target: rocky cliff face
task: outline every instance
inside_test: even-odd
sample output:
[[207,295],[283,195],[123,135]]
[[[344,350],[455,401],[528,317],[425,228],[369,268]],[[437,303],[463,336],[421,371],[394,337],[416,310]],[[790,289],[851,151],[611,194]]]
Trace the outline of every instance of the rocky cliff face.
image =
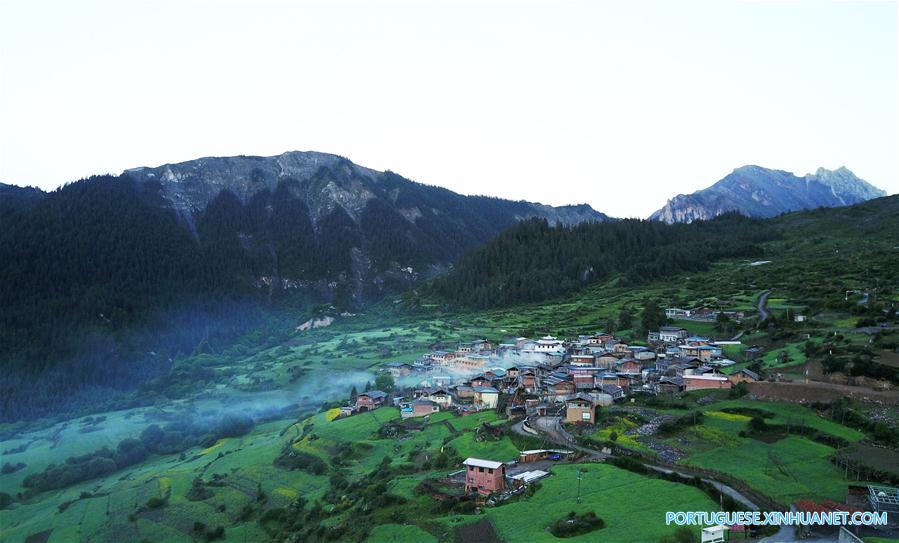
[[[291,194],[307,203],[314,223],[339,207],[357,221],[368,202],[376,198],[383,198],[395,204],[410,192],[427,193],[434,207],[428,211],[439,212],[440,204],[434,197],[459,198],[474,206],[489,200],[503,210],[502,219],[511,213],[514,218],[545,217],[551,222],[559,221],[568,225],[586,221],[603,221],[609,218],[585,204],[554,207],[543,204],[474,196],[462,196],[447,190],[408,181],[391,172],[380,172],[357,165],[342,157],[328,153],[294,151],[271,157],[246,156],[226,157],[208,157],[175,164],[129,169],[125,173],[140,182],[159,182],[162,196],[184,217],[191,221],[224,191],[233,193],[244,205],[260,193],[275,193],[282,181],[297,181]],[[423,210],[414,206],[396,209],[412,223],[425,216]]]
[[757,166],[745,166],[737,169],[710,187],[688,195],[679,195],[670,199],[664,207],[651,215],[651,219],[670,223],[709,219],[726,212],[735,211],[754,217],[772,217],[789,211],[849,205],[886,195],[886,193],[856,176],[844,167],[832,171],[821,168],[814,174],[798,177],[789,172],[768,169]]
[[193,223],[196,216],[224,191],[230,192],[243,204],[247,204],[256,194],[275,193],[283,179],[299,182],[290,192],[310,205],[310,211],[314,222],[339,206],[355,218],[374,195],[368,184],[373,183],[381,173],[361,167],[336,155],[314,152],[288,152],[274,157],[243,156],[229,157],[209,157],[156,167],[143,167],[126,170],[125,174],[141,182],[159,182],[163,196],[181,216]]
[[[173,210],[206,250],[226,251],[235,259],[249,262],[242,267],[255,270],[255,285],[290,288],[308,286],[327,294],[339,292],[357,302],[403,288],[450,266],[458,257],[519,220],[536,216],[568,224],[609,219],[587,205],[554,207],[535,203],[457,194],[445,189],[415,183],[395,174],[361,167],[340,156],[313,152],[290,152],[272,157],[213,157],[150,168],[134,168],[124,173],[142,189],[158,195]],[[222,253],[213,260],[227,259]]]

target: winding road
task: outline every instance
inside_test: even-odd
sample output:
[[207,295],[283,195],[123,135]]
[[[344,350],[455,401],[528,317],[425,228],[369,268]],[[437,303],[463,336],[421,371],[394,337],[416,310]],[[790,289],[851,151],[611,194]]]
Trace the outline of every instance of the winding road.
[[768,298],[771,293],[771,290],[767,290],[762,292],[759,298],[757,307],[760,316],[759,323],[762,323],[770,317],[770,313],[767,309],[767,304]]
[[[580,445],[561,425],[561,417],[537,417],[529,426],[545,436],[551,441],[564,447],[577,450],[587,455],[589,460],[606,460],[610,455],[594,449]],[[702,478],[702,480],[711,484],[718,490],[744,505],[751,510],[760,510],[759,505],[735,489],[714,479]],[[659,472],[670,474],[674,473],[683,477],[691,478],[696,475],[688,472],[650,464],[644,463],[645,468]],[[523,422],[513,426],[513,430],[524,435],[530,435],[522,427]]]
[[[580,445],[575,438],[562,428],[561,423],[561,417],[557,416],[545,416],[532,419],[528,419],[528,426],[542,435],[548,440],[567,449],[573,449],[585,454],[589,460],[605,460],[609,455],[596,450]],[[519,422],[510,428],[515,432],[524,435],[534,437],[534,435],[523,428],[523,422]]]
[[[561,416],[545,416],[529,420],[528,427],[545,436],[550,441],[562,446],[580,451],[588,455],[589,460],[605,460],[609,455],[593,449],[579,445],[574,438],[561,425]],[[808,539],[797,539],[793,526],[782,525],[774,535],[761,539],[759,543],[837,543],[837,536],[819,536]],[[720,492],[743,504],[747,510],[763,510],[760,506],[751,499],[732,487],[714,479],[702,477],[702,480],[712,485]],[[696,476],[688,471],[644,463],[645,468],[662,473],[675,474],[684,477]],[[523,435],[534,435],[522,427],[523,421],[513,425],[512,430]],[[760,298],[759,306],[762,310],[763,303]],[[770,292],[765,292],[765,300]]]

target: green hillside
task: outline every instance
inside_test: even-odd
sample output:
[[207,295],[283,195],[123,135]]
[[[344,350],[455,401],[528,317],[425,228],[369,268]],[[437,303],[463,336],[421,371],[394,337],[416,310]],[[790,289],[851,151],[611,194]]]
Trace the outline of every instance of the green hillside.
[[[548,444],[516,433],[512,422],[493,412],[454,418],[445,412],[396,432],[398,412],[394,407],[335,421],[335,405],[376,377],[373,370],[386,361],[409,361],[437,346],[454,347],[458,341],[480,337],[498,341],[512,336],[550,333],[563,337],[605,329],[638,343],[646,338],[640,329],[645,307],[714,307],[745,313],[733,322],[675,321],[693,333],[725,338],[741,335],[742,344],[726,350],[740,368],[753,364],[765,371],[840,383],[885,382],[895,378],[893,353],[899,342],[891,305],[898,302],[899,237],[897,199],[893,196],[851,208],[795,213],[771,220],[780,237],[760,243],[761,257],[720,259],[701,271],[685,272],[634,284],[615,274],[560,297],[536,303],[484,310],[459,310],[430,295],[411,294],[360,314],[340,316],[329,326],[297,333],[294,322],[280,337],[260,332],[244,335],[239,342],[209,345],[177,360],[168,376],[146,381],[139,392],[88,412],[0,425],[0,449],[11,470],[0,473],[0,537],[5,541],[116,541],[293,540],[452,541],[459,533],[516,541],[552,538],[546,528],[570,514],[594,511],[606,526],[575,539],[657,541],[676,532],[660,520],[674,502],[681,508],[715,508],[720,497],[681,481],[669,480],[607,464],[556,465],[537,489],[502,505],[476,510],[433,496],[441,478],[457,470],[461,459],[470,455],[514,461],[518,451]],[[850,481],[830,460],[837,453],[854,454],[856,442],[896,446],[896,406],[854,402],[831,396],[814,405],[740,399],[725,394],[692,394],[665,404],[646,399],[604,410],[599,428],[578,438],[591,448],[618,436],[615,445],[658,460],[662,451],[676,451],[671,460],[685,469],[704,469],[775,503],[788,504],[797,499],[844,500]],[[679,416],[702,411],[700,422],[652,440],[625,433],[655,416]],[[93,462],[101,469],[69,484],[36,487],[25,483],[51,468],[69,476]],[[198,422],[238,412],[254,422],[217,436]],[[500,437],[486,439],[477,432],[484,421],[503,429]],[[767,290],[770,318],[760,323],[756,304]],[[621,521],[636,510],[650,520],[636,528]],[[743,357],[744,346],[759,345],[764,353],[758,361]],[[584,469],[580,506],[576,501],[576,469]],[[761,412],[766,429],[754,431],[749,422]],[[131,440],[143,441],[147,455],[128,457],[138,447]]]

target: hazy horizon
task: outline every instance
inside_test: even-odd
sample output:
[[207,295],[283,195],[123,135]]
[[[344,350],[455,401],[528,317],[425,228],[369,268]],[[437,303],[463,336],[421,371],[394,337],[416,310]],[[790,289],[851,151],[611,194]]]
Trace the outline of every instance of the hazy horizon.
[[0,7],[0,182],[51,189],[83,177],[212,156],[277,155],[290,150],[310,150],[343,155],[357,164],[459,192],[560,205],[586,203],[608,215],[646,217],[672,197],[708,187],[738,167],[750,164],[803,174],[843,166],[890,195],[898,192],[896,3],[890,2],[804,2],[480,3],[241,2],[96,2],[3,1]]

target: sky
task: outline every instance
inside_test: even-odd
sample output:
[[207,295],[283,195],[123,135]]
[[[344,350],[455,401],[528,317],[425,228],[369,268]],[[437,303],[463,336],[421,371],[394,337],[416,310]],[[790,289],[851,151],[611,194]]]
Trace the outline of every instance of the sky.
[[209,156],[274,155],[293,149],[337,153],[365,166],[461,192],[560,204],[586,203],[613,216],[646,217],[670,197],[707,187],[741,165],[754,164],[802,174],[843,165],[890,194],[899,192],[896,2],[725,2],[635,1],[621,2],[513,1],[391,2],[330,0],[323,2],[232,1],[0,1],[0,182],[51,189],[82,177]]

